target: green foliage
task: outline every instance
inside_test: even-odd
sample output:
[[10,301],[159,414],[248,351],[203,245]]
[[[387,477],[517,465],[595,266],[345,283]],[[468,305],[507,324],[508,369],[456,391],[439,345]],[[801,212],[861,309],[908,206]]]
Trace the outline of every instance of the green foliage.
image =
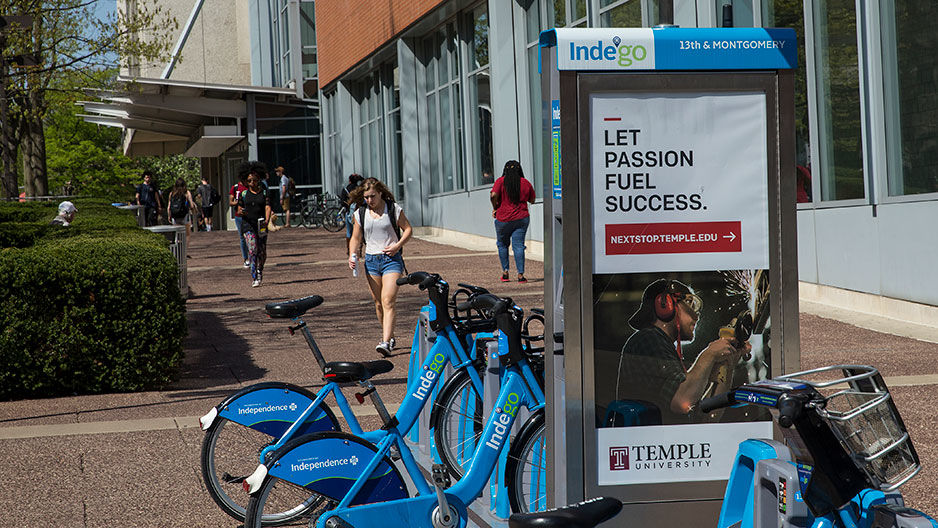
[[[8,224],[34,234],[32,245],[24,244],[31,235],[20,236],[20,244],[0,249],[0,274],[6,278],[0,285],[0,399],[137,390],[162,386],[173,379],[182,360],[182,340],[186,334],[185,306],[176,286],[179,271],[163,236],[138,229],[131,213],[112,207],[102,200],[77,200],[77,219],[68,227],[47,225],[56,212],[56,203],[0,204],[0,218],[19,219],[0,223],[0,243]],[[22,206],[21,213],[12,210]]]
[[177,178],[183,178],[191,191],[201,183],[201,161],[197,158],[192,158],[181,155],[172,155],[159,157],[145,157],[135,160],[140,173],[147,169],[152,170],[156,178],[155,182],[158,187],[163,190],[171,189]]

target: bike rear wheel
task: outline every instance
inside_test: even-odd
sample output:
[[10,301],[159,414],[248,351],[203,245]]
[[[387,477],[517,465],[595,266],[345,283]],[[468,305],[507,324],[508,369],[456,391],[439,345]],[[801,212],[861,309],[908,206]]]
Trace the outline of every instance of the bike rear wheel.
[[437,449],[442,459],[454,481],[462,477],[471,462],[484,428],[482,397],[476,390],[466,370],[459,370],[440,392],[434,404],[435,408],[430,426],[434,429],[434,436]]
[[[201,453],[201,468],[204,482],[211,497],[224,512],[238,521],[244,521],[249,498],[242,488],[242,481],[258,467],[260,451],[277,440],[272,436],[219,416],[207,431],[203,441]],[[287,522],[301,515],[309,506],[304,504],[309,497],[309,492],[294,496],[291,500],[283,499],[278,502],[279,510],[270,510],[269,522],[265,519],[264,524],[270,526]],[[330,408],[322,406],[336,430],[338,428],[337,422]]]
[[546,424],[543,411],[538,411],[529,419],[511,445],[506,466],[506,482],[512,513],[527,513],[547,510],[547,492],[546,488],[547,476]]

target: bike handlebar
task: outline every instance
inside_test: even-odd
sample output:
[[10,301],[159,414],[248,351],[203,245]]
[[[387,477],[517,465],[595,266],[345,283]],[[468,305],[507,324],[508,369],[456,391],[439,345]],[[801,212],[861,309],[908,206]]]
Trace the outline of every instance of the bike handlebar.
[[725,393],[702,399],[699,404],[699,407],[702,412],[707,413],[722,408],[727,407],[736,403],[735,391],[730,391]]
[[439,275],[427,273],[427,272],[420,271],[411,273],[403,277],[398,278],[396,282],[399,285],[404,285],[408,284],[413,285],[418,285],[423,290],[427,288],[439,279]]
[[473,309],[490,312],[492,316],[507,312],[511,303],[492,294],[487,293],[473,296],[467,301],[458,304],[457,309],[461,311],[466,311]]
[[469,291],[473,294],[486,294],[491,293],[486,288],[465,283],[456,283],[459,287]]

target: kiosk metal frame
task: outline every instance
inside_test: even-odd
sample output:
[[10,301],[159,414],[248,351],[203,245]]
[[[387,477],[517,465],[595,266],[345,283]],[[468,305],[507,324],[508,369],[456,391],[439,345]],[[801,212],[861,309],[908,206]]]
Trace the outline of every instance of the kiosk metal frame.
[[711,67],[699,70],[638,71],[558,70],[557,46],[545,45],[542,37],[541,57],[543,133],[547,137],[559,103],[559,154],[562,197],[552,196],[550,182],[545,187],[545,305],[554,308],[554,315],[546,320],[546,335],[563,332],[563,343],[547,342],[547,374],[548,496],[554,506],[598,495],[612,495],[624,500],[631,524],[687,522],[703,526],[710,517],[716,523],[726,480],[635,485],[598,486],[592,295],[593,246],[591,179],[590,95],[600,93],[636,93],[689,94],[751,92],[764,93],[767,133],[769,268],[771,295],[772,339],[771,376],[794,371],[800,367],[798,316],[798,298],[794,118],[794,76],[791,69],[720,70]]

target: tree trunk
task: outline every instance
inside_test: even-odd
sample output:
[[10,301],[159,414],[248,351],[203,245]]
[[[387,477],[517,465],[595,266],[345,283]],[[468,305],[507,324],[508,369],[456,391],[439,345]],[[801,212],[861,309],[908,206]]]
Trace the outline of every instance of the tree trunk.
[[[26,196],[44,196],[48,194],[48,183],[46,171],[45,140],[42,120],[36,116],[35,105],[24,121],[22,138],[24,178]],[[35,104],[34,98],[35,94],[30,94],[30,104]]]
[[12,198],[18,196],[17,178],[14,166],[15,165],[16,149],[12,140],[12,125],[10,115],[6,81],[7,75],[7,68],[5,62],[0,59],[0,152],[0,172],[0,180],[2,180],[3,195],[7,198]]

